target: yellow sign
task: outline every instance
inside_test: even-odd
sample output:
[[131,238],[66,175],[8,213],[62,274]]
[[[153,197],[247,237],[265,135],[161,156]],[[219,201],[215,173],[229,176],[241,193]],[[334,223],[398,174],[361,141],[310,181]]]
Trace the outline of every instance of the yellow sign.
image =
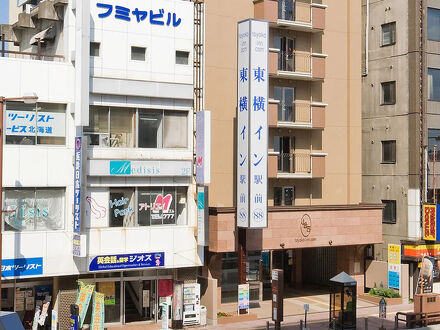
[[98,285],[99,292],[100,292],[105,295],[104,301],[105,305],[115,305],[115,282],[99,282]]
[[391,264],[400,265],[401,261],[401,246],[396,244],[388,244],[388,263]]
[[436,239],[436,234],[437,230],[436,225],[437,225],[436,220],[436,205],[423,205],[423,239],[426,240],[431,240],[435,241]]

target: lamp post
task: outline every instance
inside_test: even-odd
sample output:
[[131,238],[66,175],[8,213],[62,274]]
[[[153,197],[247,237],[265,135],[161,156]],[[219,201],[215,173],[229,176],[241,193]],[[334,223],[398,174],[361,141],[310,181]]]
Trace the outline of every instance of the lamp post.
[[[13,98],[6,98],[0,95],[0,218],[3,224],[3,184],[2,180],[3,172],[3,142],[4,112],[4,103],[8,101],[22,101],[27,104],[35,104],[39,98],[34,94],[30,96],[17,97]],[[1,225],[0,230],[0,294],[1,296],[2,280],[1,274],[2,258],[2,239],[3,225]],[[2,302],[0,296],[0,312],[1,310],[1,306]]]

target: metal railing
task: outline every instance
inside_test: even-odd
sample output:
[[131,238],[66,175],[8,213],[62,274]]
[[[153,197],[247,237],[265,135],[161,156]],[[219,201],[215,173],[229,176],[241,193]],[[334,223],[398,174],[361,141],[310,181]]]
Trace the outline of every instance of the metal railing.
[[278,105],[278,121],[290,122],[299,123],[311,123],[311,108],[309,102],[298,101],[294,101],[293,103],[288,105],[281,101]]
[[291,0],[278,0],[278,18],[282,20],[302,22],[305,23],[311,23],[311,7],[310,3],[303,2]]
[[278,54],[278,70],[283,71],[297,72],[304,73],[311,73],[311,54],[306,52],[296,51],[280,51]]
[[281,153],[277,156],[278,160],[278,172],[285,173],[310,173],[311,165],[310,154],[306,153],[299,153],[295,152],[293,153]]
[[12,58],[29,59],[33,60],[54,61],[64,61],[65,57],[62,55],[53,55],[45,54],[41,52],[41,44],[39,40],[37,46],[37,51],[36,53],[30,52],[14,51],[5,49],[6,44],[5,43],[5,35],[1,35],[1,45],[2,47],[0,51],[1,57],[5,57],[6,53],[9,56],[6,56]]

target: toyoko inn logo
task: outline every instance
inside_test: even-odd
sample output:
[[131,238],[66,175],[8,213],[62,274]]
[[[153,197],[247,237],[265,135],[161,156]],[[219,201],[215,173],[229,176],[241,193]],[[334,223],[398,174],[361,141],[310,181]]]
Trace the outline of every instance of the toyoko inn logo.
[[130,175],[131,173],[131,161],[110,161],[110,175]]

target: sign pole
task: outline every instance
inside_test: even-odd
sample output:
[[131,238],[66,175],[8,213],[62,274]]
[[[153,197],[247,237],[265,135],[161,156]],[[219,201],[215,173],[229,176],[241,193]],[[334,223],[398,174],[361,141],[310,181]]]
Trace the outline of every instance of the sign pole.
[[[238,280],[239,284],[246,284],[246,264],[247,260],[246,241],[246,229],[244,228],[238,228]],[[239,314],[245,314],[247,310],[239,310]]]

